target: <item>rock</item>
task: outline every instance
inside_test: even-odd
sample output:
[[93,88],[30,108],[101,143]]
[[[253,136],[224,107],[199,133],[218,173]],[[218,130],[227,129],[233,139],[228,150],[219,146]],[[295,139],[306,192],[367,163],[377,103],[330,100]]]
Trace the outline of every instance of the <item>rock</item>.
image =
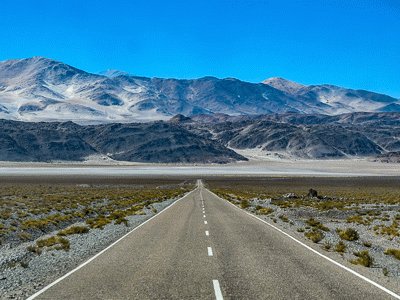
[[307,196],[311,198],[317,198],[318,196],[318,192],[315,190],[311,188],[308,193]]
[[284,194],[283,197],[283,198],[290,199],[298,198],[296,194],[294,193],[286,193],[288,194]]

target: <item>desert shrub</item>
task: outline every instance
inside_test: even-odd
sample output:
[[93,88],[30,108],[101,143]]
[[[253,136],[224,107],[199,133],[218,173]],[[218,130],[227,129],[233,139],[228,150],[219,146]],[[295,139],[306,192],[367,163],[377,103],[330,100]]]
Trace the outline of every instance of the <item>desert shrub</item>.
[[46,220],[38,219],[30,219],[22,222],[22,229],[38,229],[42,230],[46,228],[46,226],[50,223]]
[[38,240],[36,243],[36,245],[40,248],[49,247],[47,248],[52,248],[58,250],[65,250],[65,251],[69,250],[70,246],[70,242],[65,238],[58,236],[54,236],[47,238]]
[[305,237],[306,237],[315,243],[317,243],[321,241],[324,237],[324,236],[323,232],[317,229],[311,229],[313,230],[304,233]]
[[369,225],[371,222],[363,218],[363,217],[359,215],[356,215],[348,217],[346,221],[348,222],[346,223],[355,223],[365,225]]
[[271,208],[267,207],[259,207],[261,208],[257,209],[257,214],[263,215],[267,215],[272,213],[273,212],[275,211]]
[[30,252],[32,252],[39,255],[42,253],[42,249],[36,245],[31,245],[27,247],[27,250]]
[[366,247],[370,248],[372,245],[372,243],[368,241],[364,241],[366,242],[363,242],[363,245]]
[[118,224],[122,224],[122,223],[126,225],[124,226],[128,226],[128,220],[125,218],[121,217],[119,218],[114,221],[114,223],[118,225]]
[[339,229],[337,230],[338,234],[341,239],[349,241],[353,241],[358,240],[359,236],[358,232],[355,229],[351,228],[347,228],[343,230]]
[[71,227],[64,229],[58,232],[57,235],[62,236],[70,235],[75,234],[83,234],[89,232],[89,228],[85,226],[71,226]]
[[23,231],[19,233],[18,236],[22,241],[26,241],[31,239],[32,237],[33,236],[29,233]]
[[250,205],[248,200],[244,199],[242,201],[241,199],[240,206],[243,210],[244,209],[248,208]]
[[314,228],[319,229],[325,231],[330,231],[328,227],[324,226],[321,222],[318,221],[313,218],[309,218],[311,219],[306,220],[306,224]]
[[395,258],[399,260],[400,260],[400,249],[396,249],[390,248],[385,250],[384,254],[393,256]]
[[343,253],[345,252],[347,247],[346,246],[344,242],[343,241],[339,241],[335,246],[335,251],[339,253]]
[[287,222],[285,223],[289,222],[289,220],[287,216],[285,215],[280,215],[279,218],[280,219],[284,222]]
[[385,276],[389,276],[389,271],[385,266],[382,270],[383,275]]
[[363,251],[353,253],[357,258],[353,260],[349,260],[352,264],[361,265],[365,267],[371,267],[373,264],[373,259],[367,250],[363,250]]
[[399,227],[399,225],[397,221],[393,221],[391,225],[387,226],[378,226],[374,227],[374,230],[378,231],[378,233],[385,235],[391,236],[392,237],[396,237],[400,236]]
[[331,249],[332,248],[332,244],[329,242],[325,242],[323,246],[323,249],[327,250],[327,251]]
[[98,216],[100,217],[88,219],[86,220],[86,224],[88,224],[90,228],[95,229],[97,228],[102,229],[108,224],[111,223],[111,220],[108,218],[104,216]]

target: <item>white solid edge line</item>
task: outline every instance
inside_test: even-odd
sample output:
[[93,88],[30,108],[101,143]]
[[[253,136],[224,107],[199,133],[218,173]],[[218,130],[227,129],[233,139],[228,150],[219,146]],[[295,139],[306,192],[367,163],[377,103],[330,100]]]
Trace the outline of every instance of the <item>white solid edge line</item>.
[[158,216],[174,205],[181,200],[185,198],[197,190],[200,187],[196,187],[195,189],[191,191],[187,194],[173,202],[173,203],[144,222],[140,224],[127,233],[123,236],[101,251],[96,254],[80,265],[74,269],[70,271],[61,277],[54,281],[26,299],[26,300],[30,300],[34,299],[41,294],[50,288],[69,276],[83,267],[88,264],[102,254],[118,243],[129,235],[133,232],[141,227],[154,218]]
[[213,252],[211,247],[207,247],[208,255],[209,256],[213,256]]
[[330,262],[343,269],[378,288],[397,299],[400,299],[400,295],[388,289],[374,281],[345,266],[321,253],[307,245],[277,227],[262,219],[244,210],[239,208],[232,203],[227,200],[220,197],[211,191],[209,189],[208,191],[218,198],[230,204],[237,209],[264,223],[281,233],[288,237],[302,246]]
[[219,282],[218,280],[212,280],[214,289],[215,297],[218,300],[223,300],[223,298]]

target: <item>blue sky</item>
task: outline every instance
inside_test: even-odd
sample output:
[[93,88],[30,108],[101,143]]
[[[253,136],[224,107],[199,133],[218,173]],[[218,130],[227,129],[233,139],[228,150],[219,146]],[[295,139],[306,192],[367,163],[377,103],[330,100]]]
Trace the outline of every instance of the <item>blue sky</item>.
[[257,82],[269,77],[278,76],[307,84],[330,83],[347,87],[372,90],[400,97],[400,0],[338,0],[302,1],[288,0],[262,1],[252,0],[152,1],[105,1],[83,0],[33,1],[3,0],[0,4],[0,60],[37,56],[43,56],[59,60],[90,72],[97,72],[108,69],[120,69],[136,75],[156,77],[196,78],[208,75],[219,77],[235,77],[246,81]]

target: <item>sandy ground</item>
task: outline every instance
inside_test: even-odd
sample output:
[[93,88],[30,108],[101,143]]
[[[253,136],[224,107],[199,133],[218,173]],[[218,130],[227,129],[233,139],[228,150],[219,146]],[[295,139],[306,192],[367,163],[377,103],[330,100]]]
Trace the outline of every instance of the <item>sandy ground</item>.
[[103,163],[99,160],[83,162],[38,163],[16,162],[0,162],[0,177],[4,176],[37,175],[83,175],[94,176],[98,175],[115,176],[140,176],[169,175],[173,176],[188,175],[198,176],[221,175],[234,176],[232,175],[257,176],[354,176],[400,176],[400,164],[373,162],[366,159],[319,160],[303,160],[281,159],[272,158],[271,160],[251,158],[248,162],[242,162],[223,165],[179,164],[152,164],[121,162],[113,162],[107,161]]

